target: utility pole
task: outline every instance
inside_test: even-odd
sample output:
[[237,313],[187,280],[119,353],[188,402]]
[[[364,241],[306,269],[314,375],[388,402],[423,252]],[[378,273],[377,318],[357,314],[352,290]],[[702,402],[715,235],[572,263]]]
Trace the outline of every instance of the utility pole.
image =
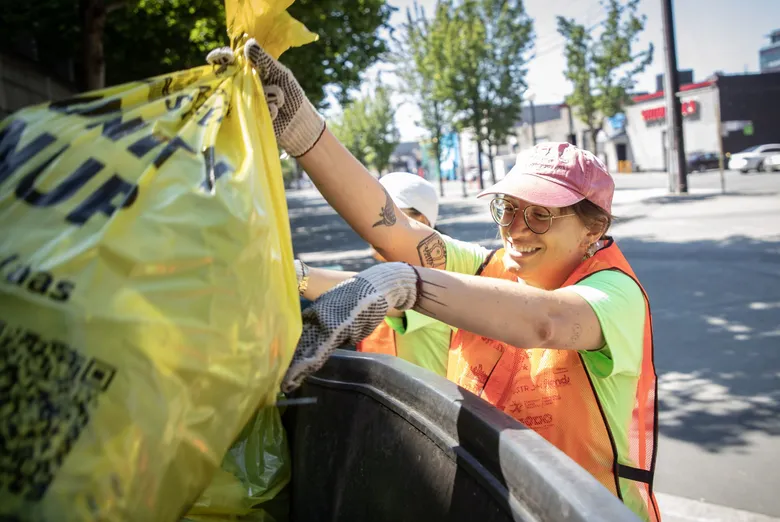
[[669,142],[669,152],[670,157],[669,166],[670,186],[675,188],[675,194],[688,193],[687,172],[687,165],[685,151],[682,120],[681,101],[677,94],[680,88],[679,83],[676,53],[675,34],[672,4],[672,0],[661,0],[662,4],[665,56],[665,89],[667,138]]
[[715,98],[716,102],[716,111],[717,125],[718,143],[719,169],[721,190],[722,194],[726,193],[724,169],[724,161],[723,136],[723,130],[721,118],[720,101],[721,97],[720,84],[720,75],[716,73],[715,77],[716,79],[716,94]]

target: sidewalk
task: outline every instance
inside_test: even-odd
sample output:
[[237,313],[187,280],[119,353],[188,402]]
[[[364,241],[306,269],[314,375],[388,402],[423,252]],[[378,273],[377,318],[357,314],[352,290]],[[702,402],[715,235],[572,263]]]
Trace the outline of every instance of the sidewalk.
[[730,508],[660,493],[655,494],[661,510],[663,522],[780,522],[780,518],[771,517],[764,515]]

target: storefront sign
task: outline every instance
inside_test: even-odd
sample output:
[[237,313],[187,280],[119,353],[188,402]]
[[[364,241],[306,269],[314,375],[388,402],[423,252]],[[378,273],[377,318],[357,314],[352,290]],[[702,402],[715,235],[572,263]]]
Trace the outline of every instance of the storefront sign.
[[[665,119],[666,106],[659,107],[643,110],[641,113],[643,120],[648,123],[660,121]],[[683,117],[689,117],[697,113],[699,109],[698,101],[692,100],[690,101],[682,102],[681,112]]]

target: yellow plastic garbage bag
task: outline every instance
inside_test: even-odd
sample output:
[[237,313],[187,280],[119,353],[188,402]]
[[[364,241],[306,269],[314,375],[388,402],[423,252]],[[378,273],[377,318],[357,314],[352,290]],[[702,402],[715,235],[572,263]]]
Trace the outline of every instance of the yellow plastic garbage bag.
[[283,11],[292,2],[267,0],[227,0],[228,25],[237,63],[218,67],[209,65],[22,110],[0,123],[0,518],[67,521],[173,521],[184,515],[207,485],[231,445],[257,409],[272,405],[301,329],[287,213],[276,143],[257,75],[243,62],[241,45],[251,35],[277,53],[315,38]]
[[[259,410],[246,426],[226,455],[219,470],[214,475],[209,485],[183,520],[187,522],[218,522],[230,520],[261,522],[285,522],[266,512],[267,503],[276,498],[280,491],[289,483],[291,469],[286,434],[281,422],[280,411],[277,407],[267,407]],[[273,504],[268,510],[278,512],[280,508]],[[286,514],[286,510],[282,509],[282,515]]]

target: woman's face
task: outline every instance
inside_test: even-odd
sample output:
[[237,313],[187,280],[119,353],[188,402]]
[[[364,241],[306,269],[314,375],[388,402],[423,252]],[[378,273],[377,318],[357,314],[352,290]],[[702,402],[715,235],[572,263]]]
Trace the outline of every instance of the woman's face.
[[[555,289],[560,287],[583,259],[589,246],[598,240],[601,231],[592,231],[587,228],[581,219],[569,208],[540,207],[509,196],[502,197],[516,208],[514,220],[510,226],[499,228],[505,252],[504,263],[507,269],[532,286],[547,289]],[[534,208],[535,214],[529,215],[532,225],[544,222],[546,211],[552,216],[548,230],[542,234],[538,234],[529,229],[523,217],[524,210],[529,206]],[[533,216],[539,218],[535,222]]]

